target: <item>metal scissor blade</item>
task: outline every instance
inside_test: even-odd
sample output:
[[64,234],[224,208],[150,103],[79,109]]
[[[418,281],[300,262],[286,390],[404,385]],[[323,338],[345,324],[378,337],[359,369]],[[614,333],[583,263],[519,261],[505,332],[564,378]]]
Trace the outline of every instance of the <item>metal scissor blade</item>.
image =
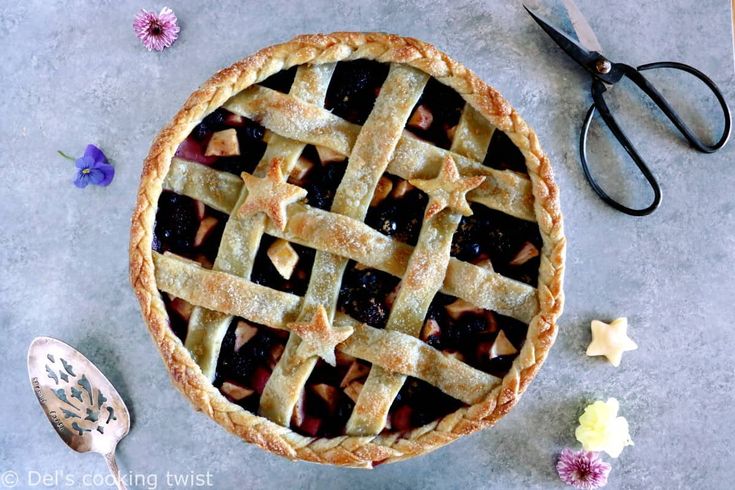
[[586,49],[575,40],[562,31],[554,27],[535,13],[524,4],[525,9],[546,33],[573,59],[589,72],[595,76],[600,76],[595,67],[595,63],[601,58],[600,54]]
[[603,52],[602,48],[593,30],[573,0],[563,0],[564,4],[580,43],[589,50],[602,54]]

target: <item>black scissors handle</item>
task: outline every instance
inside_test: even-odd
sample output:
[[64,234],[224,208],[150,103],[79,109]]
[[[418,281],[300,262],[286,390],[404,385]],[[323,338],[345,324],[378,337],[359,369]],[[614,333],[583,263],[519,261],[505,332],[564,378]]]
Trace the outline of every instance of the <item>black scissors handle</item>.
[[[595,79],[592,84],[592,96],[594,102],[587,113],[582,127],[580,141],[580,159],[585,176],[596,194],[610,206],[624,213],[635,216],[644,216],[652,213],[661,203],[661,191],[658,182],[633,145],[621,129],[608,107],[603,97],[606,87],[602,81]],[[612,64],[612,71],[626,77],[636,84],[659,108],[696,150],[706,153],[712,153],[724,146],[729,139],[731,128],[731,114],[723,95],[715,83],[700,71],[688,65],[675,62],[658,62],[639,66],[637,69],[631,66],[619,63]],[[649,184],[654,193],[654,200],[649,206],[639,209],[630,208],[616,201],[603,191],[591,174],[588,166],[586,150],[588,130],[596,109],[600,111],[603,120],[616,138],[630,156]],[[691,74],[703,82],[714,94],[723,112],[725,123],[723,134],[717,142],[711,145],[706,144],[694,134],[664,97],[640,72],[656,68],[671,68],[681,70]]]

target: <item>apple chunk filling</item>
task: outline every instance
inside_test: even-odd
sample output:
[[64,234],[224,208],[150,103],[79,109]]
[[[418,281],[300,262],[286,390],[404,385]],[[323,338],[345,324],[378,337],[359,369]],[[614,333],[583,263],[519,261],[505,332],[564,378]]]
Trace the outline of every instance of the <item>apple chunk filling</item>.
[[238,351],[254,337],[257,333],[258,329],[254,326],[243,320],[239,320],[236,325],[235,334],[235,339],[234,350]]
[[236,156],[240,154],[239,142],[237,136],[237,131],[233,128],[231,128],[213,133],[205,151],[205,156]]
[[365,361],[359,360],[338,351],[336,358],[336,366],[331,366],[319,359],[314,370],[307,381],[292,415],[291,422],[291,428],[300,433],[310,436],[335,436],[344,434],[346,423],[354,407],[355,400],[370,371],[370,364]]
[[524,342],[528,326],[519,321],[492,311],[479,308],[462,300],[438,293],[432,302],[426,317],[420,338],[433,347],[461,360],[475,368],[496,376],[501,377],[507,373],[513,361],[517,356]]
[[489,358],[492,359],[497,358],[502,356],[506,356],[513,355],[518,353],[518,351],[515,347],[509,340],[506,335],[504,331],[501,330],[493,342],[489,352]]
[[262,391],[272,372],[273,368],[283,352],[288,336],[288,331],[274,329],[248,321],[242,318],[234,318],[230,325],[220,348],[220,353],[213,383],[229,399],[235,403],[252,412],[257,413],[260,397]]
[[224,382],[220,389],[229,399],[235,401],[239,401],[253,394],[254,390],[246,388],[235,383],[229,382]]
[[282,239],[278,239],[268,248],[267,255],[280,275],[286,280],[290,279],[299,260],[299,256],[297,253],[288,241]]
[[336,162],[344,161],[347,157],[329,148],[321,146],[316,146],[316,150],[318,154],[320,160],[322,164],[326,164]]

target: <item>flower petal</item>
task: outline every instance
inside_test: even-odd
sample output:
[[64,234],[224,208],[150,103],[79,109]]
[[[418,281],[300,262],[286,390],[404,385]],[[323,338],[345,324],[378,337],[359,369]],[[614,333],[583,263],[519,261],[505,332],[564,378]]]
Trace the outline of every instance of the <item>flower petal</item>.
[[89,174],[88,173],[89,181],[90,183],[94,185],[100,185],[100,181],[101,183],[105,177],[103,172],[98,168],[91,168]]
[[102,179],[97,185],[103,186],[107,186],[111,183],[113,179],[115,174],[115,170],[113,166],[108,164],[101,164],[96,170],[100,171],[103,175]]
[[74,185],[79,188],[85,188],[89,183],[89,174],[85,174],[80,171],[78,171],[75,176],[74,180],[73,181]]
[[604,451],[614,458],[618,457],[626,445],[632,445],[627,421],[623,416],[618,417],[619,403],[615,398],[609,398],[607,402],[597,401],[587,406],[579,420],[580,425],[575,429],[575,435],[586,451]]
[[85,150],[84,157],[87,158],[87,157],[91,158],[93,162],[102,162],[107,163],[108,161],[105,155],[100,148],[94,145],[88,144]]
[[603,487],[607,484],[611,466],[600,459],[598,454],[593,452],[581,451],[575,452],[565,448],[561,453],[556,466],[557,471],[562,481],[567,484],[583,490],[597,489]]
[[163,7],[160,11],[158,15],[159,19],[163,22],[169,22],[173,24],[177,23],[177,18],[174,13],[173,10],[168,7]]
[[609,397],[606,403],[606,405],[608,408],[611,417],[616,417],[619,410],[619,402],[616,398],[612,397]]
[[180,30],[177,24],[177,18],[171,9],[164,7],[159,14],[143,10],[139,11],[135,18],[133,25],[136,35],[149,51],[161,51],[167,47],[171,46],[176,39]]

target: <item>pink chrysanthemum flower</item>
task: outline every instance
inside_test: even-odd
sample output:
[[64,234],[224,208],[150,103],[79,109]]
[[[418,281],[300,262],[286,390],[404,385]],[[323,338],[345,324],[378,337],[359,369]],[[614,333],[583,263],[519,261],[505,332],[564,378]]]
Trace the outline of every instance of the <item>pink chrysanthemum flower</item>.
[[603,487],[607,484],[609,473],[611,469],[610,465],[600,459],[598,453],[581,450],[576,452],[569,449],[564,449],[561,454],[556,467],[560,478],[567,484],[583,490],[591,490]]
[[172,45],[177,38],[180,29],[177,23],[177,19],[171,8],[165,7],[157,14],[141,9],[136,15],[133,25],[135,32],[137,36],[149,51],[153,50],[160,51]]

